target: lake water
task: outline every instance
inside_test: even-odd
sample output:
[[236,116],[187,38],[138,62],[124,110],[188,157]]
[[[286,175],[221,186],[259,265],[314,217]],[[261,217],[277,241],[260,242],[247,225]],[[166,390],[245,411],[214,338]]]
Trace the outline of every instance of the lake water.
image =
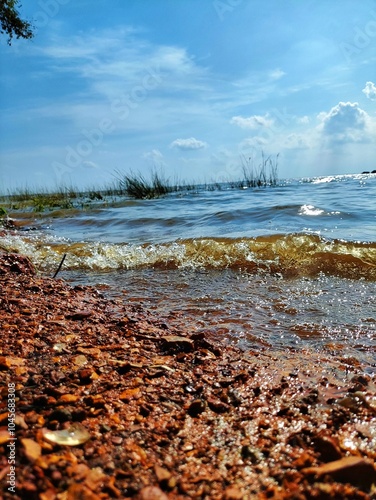
[[12,233],[2,238],[2,245],[28,255],[43,273],[54,274],[63,254],[67,254],[60,276],[75,283],[95,284],[104,294],[145,306],[171,325],[201,332],[251,351],[272,351],[280,354],[310,350],[313,356],[340,356],[351,364],[359,363],[368,374],[376,374],[376,174],[361,174],[283,181],[275,187],[241,189],[201,190],[172,194],[155,200],[133,200],[123,198],[101,206],[52,214],[46,213],[34,220],[35,215],[29,214],[31,230]]

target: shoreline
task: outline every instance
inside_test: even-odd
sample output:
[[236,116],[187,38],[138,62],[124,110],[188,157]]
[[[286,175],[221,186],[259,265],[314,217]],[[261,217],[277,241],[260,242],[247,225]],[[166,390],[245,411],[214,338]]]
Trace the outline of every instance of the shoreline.
[[[78,499],[135,498],[152,500],[200,498],[236,500],[240,499],[339,498],[374,499],[376,480],[376,413],[375,380],[364,374],[357,360],[327,358],[332,367],[332,378],[320,372],[311,352],[290,352],[283,361],[269,352],[245,352],[205,336],[173,328],[133,303],[125,304],[119,299],[108,299],[91,286],[71,286],[62,280],[37,276],[29,260],[17,254],[0,253],[0,360],[2,404],[0,411],[0,479],[4,499]],[[16,493],[10,489],[15,478]]]

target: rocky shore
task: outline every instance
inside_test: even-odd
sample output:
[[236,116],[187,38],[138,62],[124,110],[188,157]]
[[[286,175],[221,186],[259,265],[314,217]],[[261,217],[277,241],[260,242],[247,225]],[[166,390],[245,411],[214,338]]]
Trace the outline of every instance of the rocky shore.
[[327,357],[324,371],[320,370],[320,359],[305,351],[286,353],[284,358],[267,351],[245,352],[190,331],[177,331],[132,303],[106,297],[93,287],[71,286],[61,280],[38,276],[27,258],[3,252],[0,256],[0,364],[1,380],[0,439],[0,475],[2,499],[96,500],[109,498],[151,500],[203,498],[208,499],[376,499],[376,411],[375,380],[366,374],[356,359]]

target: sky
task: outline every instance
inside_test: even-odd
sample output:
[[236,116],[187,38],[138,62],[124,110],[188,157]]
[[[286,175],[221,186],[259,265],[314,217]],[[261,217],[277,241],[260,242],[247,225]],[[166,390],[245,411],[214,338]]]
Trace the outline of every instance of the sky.
[[260,164],[262,156],[278,160],[278,177],[285,178],[345,174],[376,169],[376,0],[28,0],[24,0],[20,9],[21,17],[31,21],[36,28],[33,40],[14,40],[10,47],[4,35],[0,41],[0,191],[40,187],[48,189],[70,185],[80,188],[99,187],[113,183],[119,173],[141,173],[147,177],[154,169],[170,180],[197,182],[218,182],[241,179],[243,164]]

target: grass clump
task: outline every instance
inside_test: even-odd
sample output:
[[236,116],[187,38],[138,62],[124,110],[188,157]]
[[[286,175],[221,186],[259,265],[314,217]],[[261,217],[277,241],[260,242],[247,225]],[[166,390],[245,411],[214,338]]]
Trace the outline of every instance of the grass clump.
[[262,156],[261,163],[255,167],[254,160],[251,156],[250,158],[242,157],[242,163],[243,179],[237,183],[239,188],[250,187],[255,187],[276,186],[278,179],[278,162],[279,154],[276,155],[274,161],[271,155],[266,158],[263,151]]
[[179,186],[170,184],[169,180],[164,178],[163,176],[156,171],[152,172],[150,180],[147,180],[141,173],[133,174],[135,173],[123,174],[117,170],[116,175],[120,191],[132,198],[141,199],[148,199],[155,198],[180,190]]

